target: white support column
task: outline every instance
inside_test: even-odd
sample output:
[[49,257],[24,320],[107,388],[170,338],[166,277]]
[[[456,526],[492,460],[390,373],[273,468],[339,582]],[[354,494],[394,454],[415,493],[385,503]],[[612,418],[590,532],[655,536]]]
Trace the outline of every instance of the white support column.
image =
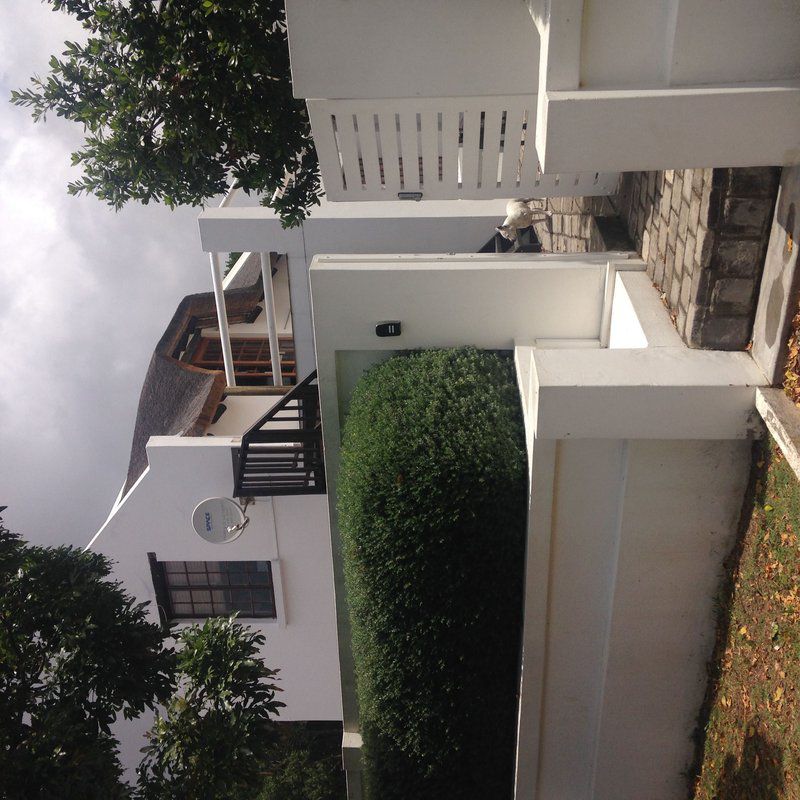
[[276,323],[276,318],[273,283],[272,278],[272,259],[270,253],[260,252],[262,278],[264,291],[264,302],[266,318],[274,385],[279,386],[283,385],[280,354]]
[[227,313],[222,281],[222,272],[217,251],[209,254],[220,337],[227,385],[232,387],[236,386],[235,376],[228,324]]

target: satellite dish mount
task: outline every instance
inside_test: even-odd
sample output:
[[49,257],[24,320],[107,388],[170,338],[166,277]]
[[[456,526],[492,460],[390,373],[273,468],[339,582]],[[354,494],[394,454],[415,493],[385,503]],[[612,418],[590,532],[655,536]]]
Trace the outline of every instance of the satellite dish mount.
[[191,519],[192,526],[197,534],[206,542],[217,544],[225,544],[236,541],[250,522],[245,513],[245,510],[250,501],[246,499],[244,508],[230,498],[218,497],[212,497],[201,501],[194,509]]

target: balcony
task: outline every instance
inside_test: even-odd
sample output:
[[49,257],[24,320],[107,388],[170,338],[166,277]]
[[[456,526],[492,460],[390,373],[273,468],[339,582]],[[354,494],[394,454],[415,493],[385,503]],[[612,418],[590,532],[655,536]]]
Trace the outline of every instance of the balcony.
[[605,195],[614,192],[619,176],[616,172],[542,175],[534,143],[537,98],[535,94],[486,97],[396,98],[380,99],[311,99],[307,101],[326,197],[333,201],[415,199],[433,200]]
[[232,455],[235,479],[234,497],[323,494],[326,490],[317,374],[316,370],[284,396],[242,436],[241,447]]

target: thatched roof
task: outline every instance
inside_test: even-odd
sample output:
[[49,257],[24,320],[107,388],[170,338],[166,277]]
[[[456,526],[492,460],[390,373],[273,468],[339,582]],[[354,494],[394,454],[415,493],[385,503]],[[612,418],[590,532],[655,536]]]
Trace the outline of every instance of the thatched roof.
[[[226,387],[224,372],[199,368],[178,359],[192,333],[204,327],[217,327],[216,309],[213,292],[188,295],[182,300],[155,349],[141,390],[126,481],[123,491],[123,497],[147,467],[146,445],[151,436],[168,435],[194,436],[203,435],[210,424]],[[259,274],[255,273],[255,282],[225,291],[228,320],[230,324],[251,320],[258,312],[257,306],[263,295]]]

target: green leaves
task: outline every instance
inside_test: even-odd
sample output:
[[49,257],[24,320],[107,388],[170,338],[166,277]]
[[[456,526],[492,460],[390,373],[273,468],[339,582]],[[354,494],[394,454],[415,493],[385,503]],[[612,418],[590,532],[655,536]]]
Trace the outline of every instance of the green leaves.
[[225,191],[233,179],[247,192],[260,192],[288,226],[299,224],[321,195],[317,158],[304,102],[292,96],[284,9],[282,0],[201,0],[170,0],[161,6],[148,0],[50,0],[53,7],[75,15],[92,35],[85,44],[66,42],[62,60],[52,57],[48,79],[32,78],[32,87],[11,93],[12,104],[31,108],[34,120],[44,119],[48,110],[86,126],[85,145],[73,154],[73,164],[82,168],[82,175],[68,186],[72,194],[91,193],[118,209],[128,201],[197,205]]
[[512,786],[515,702],[521,608],[527,481],[525,442],[518,392],[511,359],[469,348],[415,352],[391,358],[366,373],[355,388],[344,428],[337,502],[351,618],[359,704],[370,798],[401,798],[510,797]]
[[128,795],[120,780],[121,771],[110,726],[120,715],[130,719],[170,697],[173,687],[173,650],[163,650],[161,628],[147,619],[145,604],[136,604],[116,582],[109,580],[110,564],[103,556],[67,547],[45,548],[28,546],[0,525],[0,770],[3,798],[114,798]]
[[285,704],[275,699],[279,688],[274,682],[277,672],[266,667],[258,656],[265,637],[231,619],[217,618],[183,629],[178,636],[178,669],[180,693],[171,700],[164,716],[157,716],[139,773],[138,797],[144,800],[235,800],[252,798],[261,780],[261,774],[277,735],[272,719]]

